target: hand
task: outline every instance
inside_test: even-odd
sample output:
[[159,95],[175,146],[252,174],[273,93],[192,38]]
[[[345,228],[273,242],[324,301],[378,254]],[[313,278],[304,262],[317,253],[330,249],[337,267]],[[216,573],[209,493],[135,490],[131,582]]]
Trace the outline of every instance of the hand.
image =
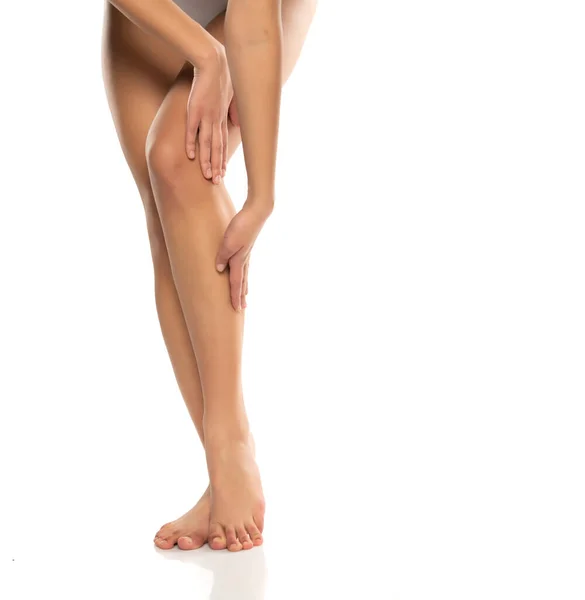
[[255,241],[268,216],[269,212],[247,202],[233,218],[226,229],[222,243],[216,258],[216,267],[219,272],[223,272],[229,264],[230,295],[233,308],[238,311],[247,306],[245,297],[248,292],[248,270],[250,254]]
[[219,184],[226,171],[228,134],[227,122],[229,106],[233,96],[233,90],[224,48],[220,46],[215,55],[198,68],[195,68],[194,77],[187,108],[186,143],[187,156],[191,159],[195,159],[195,143],[198,134],[200,166],[204,177],[213,181],[213,183]]

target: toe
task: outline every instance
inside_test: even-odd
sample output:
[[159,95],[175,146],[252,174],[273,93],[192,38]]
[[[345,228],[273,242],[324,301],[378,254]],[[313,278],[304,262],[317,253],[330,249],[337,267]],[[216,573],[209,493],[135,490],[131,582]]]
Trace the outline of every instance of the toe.
[[157,547],[161,549],[166,549],[164,550],[171,549],[174,545],[174,540],[170,539],[166,539],[162,537],[157,536],[156,538],[155,536],[154,542]]
[[221,550],[226,548],[226,536],[222,526],[216,523],[212,523],[210,527],[208,539],[209,545],[213,550]]
[[178,547],[183,550],[193,550],[202,547],[205,542],[204,538],[200,536],[196,535],[192,535],[188,536],[182,536],[178,538],[177,543]]
[[226,529],[227,548],[231,551],[238,551],[242,549],[242,545],[237,538],[236,532],[234,526],[228,526]]
[[173,528],[173,523],[165,523],[159,530],[156,534],[156,537],[160,538],[165,539],[172,535],[174,527]]
[[260,546],[263,542],[263,537],[259,529],[254,522],[247,524],[246,528],[248,532],[254,546]]
[[176,542],[176,535],[174,535],[173,527],[173,523],[167,523],[161,527],[155,536],[154,542],[159,548],[166,549],[172,548]]
[[236,529],[236,533],[239,541],[241,544],[243,549],[246,550],[253,548],[253,544],[247,530],[244,526],[241,526]]

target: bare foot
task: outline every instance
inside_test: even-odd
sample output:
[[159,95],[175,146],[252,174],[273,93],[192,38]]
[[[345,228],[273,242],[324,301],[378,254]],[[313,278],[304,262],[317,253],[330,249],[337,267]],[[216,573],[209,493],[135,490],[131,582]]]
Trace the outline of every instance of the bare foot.
[[190,550],[199,548],[207,542],[209,529],[210,501],[210,491],[209,486],[199,501],[195,506],[184,515],[178,519],[162,526],[154,538],[154,542],[157,547],[163,549],[172,549],[176,542],[177,546],[184,550]]
[[234,440],[206,437],[206,451],[211,483],[211,510],[208,539],[210,547],[215,550],[227,549],[231,551],[247,550],[262,544],[262,533],[264,522],[264,500],[259,472],[254,457],[253,443]]

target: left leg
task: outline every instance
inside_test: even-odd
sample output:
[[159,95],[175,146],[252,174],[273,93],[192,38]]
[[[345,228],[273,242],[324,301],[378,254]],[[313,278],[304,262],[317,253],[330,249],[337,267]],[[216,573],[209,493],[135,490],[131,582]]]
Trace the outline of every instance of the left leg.
[[[188,66],[179,76],[164,100],[149,133],[147,144],[148,166],[175,282],[199,369],[204,397],[204,419],[205,443],[211,482],[212,507],[209,538],[212,548],[238,550],[260,543],[263,523],[263,501],[259,475],[254,460],[241,387],[241,352],[243,329],[243,316],[231,308],[227,275],[215,272],[215,255],[226,227],[235,212],[224,185],[215,186],[203,178],[197,163],[188,160],[183,149],[185,108],[192,81],[192,72]],[[284,70],[286,79],[296,61],[313,14],[314,4],[312,0],[283,0]],[[223,17],[210,26],[210,31],[222,40]],[[239,142],[238,132],[230,128],[230,149]]]
[[[185,123],[184,112],[193,78],[190,66],[185,67],[166,96],[150,129],[147,140],[147,160],[156,203],[166,243],[174,280],[197,361],[204,399],[203,421],[205,446],[211,485],[212,508],[209,534],[222,540],[221,546],[241,550],[245,531],[259,539],[263,509],[262,490],[250,443],[248,424],[241,385],[241,357],[244,315],[232,309],[229,294],[229,281],[227,273],[219,274],[215,268],[215,256],[225,229],[236,212],[224,184],[214,185],[203,177],[197,158],[191,162],[186,156],[183,145]],[[224,528],[213,528],[216,518]],[[219,505],[221,517],[213,516]],[[243,529],[236,537],[236,527]]]

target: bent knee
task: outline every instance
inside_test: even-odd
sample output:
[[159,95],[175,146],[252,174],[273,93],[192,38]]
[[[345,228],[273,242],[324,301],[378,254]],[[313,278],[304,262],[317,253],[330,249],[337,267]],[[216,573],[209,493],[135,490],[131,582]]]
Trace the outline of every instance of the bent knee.
[[193,167],[191,161],[187,156],[183,145],[175,139],[171,139],[169,136],[151,131],[147,134],[145,150],[146,160],[151,178],[154,183],[174,186],[178,184],[183,180],[188,169]]

